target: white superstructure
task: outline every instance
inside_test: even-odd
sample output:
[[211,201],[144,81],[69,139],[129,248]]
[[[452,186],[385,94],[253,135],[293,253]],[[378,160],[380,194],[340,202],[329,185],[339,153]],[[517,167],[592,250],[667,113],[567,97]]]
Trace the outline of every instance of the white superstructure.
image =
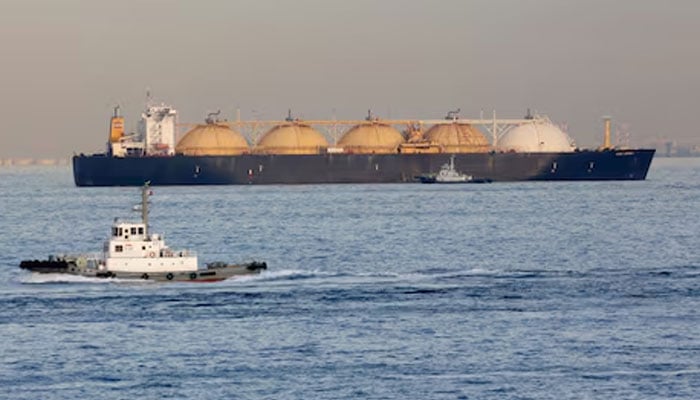
[[108,151],[113,157],[140,156],[162,156],[175,154],[175,142],[177,118],[177,111],[170,106],[163,104],[159,105],[148,105],[142,114],[138,126],[137,132],[128,134],[124,132],[124,118],[118,115],[119,107],[115,108],[115,114],[112,118]]
[[163,272],[196,271],[198,267],[197,256],[192,252],[185,250],[173,250],[168,247],[160,235],[147,233],[146,225],[142,223],[115,222],[112,226],[111,238],[104,243],[104,258],[106,270],[114,272]]
[[177,111],[171,107],[164,104],[159,105],[149,105],[142,114],[139,123],[139,135],[143,140],[145,147],[145,151],[147,155],[172,155],[175,151],[175,138],[177,118]]
[[165,243],[161,235],[157,234],[150,234],[148,226],[148,199],[151,192],[146,184],[142,190],[142,200],[140,208],[142,216],[142,222],[122,222],[116,219],[112,225],[110,238],[105,241],[103,251],[103,268],[111,272],[129,272],[143,273],[197,271],[198,267],[198,261],[195,253],[185,250],[172,250]]

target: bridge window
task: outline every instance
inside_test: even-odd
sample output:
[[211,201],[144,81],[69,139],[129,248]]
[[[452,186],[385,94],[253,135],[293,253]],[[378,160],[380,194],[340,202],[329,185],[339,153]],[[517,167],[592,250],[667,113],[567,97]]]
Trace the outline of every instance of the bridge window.
[[121,245],[116,245],[115,248],[115,252],[122,252],[123,250],[123,246]]

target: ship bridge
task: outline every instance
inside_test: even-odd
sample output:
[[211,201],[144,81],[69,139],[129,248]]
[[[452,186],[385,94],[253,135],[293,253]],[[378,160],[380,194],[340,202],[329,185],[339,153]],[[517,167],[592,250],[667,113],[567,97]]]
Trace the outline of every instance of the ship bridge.
[[160,236],[156,234],[152,234],[149,238],[145,223],[115,222],[112,227],[112,233],[110,239],[106,242],[104,251],[109,258],[154,258],[164,256],[168,250]]
[[142,241],[149,240],[146,236],[146,229],[144,224],[140,223],[115,223],[112,227],[112,238],[118,238],[122,240]]

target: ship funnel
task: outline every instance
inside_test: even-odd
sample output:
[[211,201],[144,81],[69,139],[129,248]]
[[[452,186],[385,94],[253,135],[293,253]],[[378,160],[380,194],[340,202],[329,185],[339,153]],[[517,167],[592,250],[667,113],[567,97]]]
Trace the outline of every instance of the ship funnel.
[[110,137],[109,139],[110,143],[114,143],[119,142],[124,135],[124,118],[119,115],[120,106],[116,106],[114,109],[114,113],[111,119],[110,124]]
[[604,118],[603,116],[604,126],[604,137],[603,148],[605,149],[609,149],[612,147],[611,144],[611,117],[607,116],[605,116]]

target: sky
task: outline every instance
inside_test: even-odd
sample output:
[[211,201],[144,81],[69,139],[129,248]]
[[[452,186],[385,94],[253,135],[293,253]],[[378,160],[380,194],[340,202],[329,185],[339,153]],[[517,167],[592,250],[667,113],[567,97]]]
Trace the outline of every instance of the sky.
[[200,123],[209,111],[221,110],[224,118],[234,119],[238,108],[243,119],[282,119],[291,107],[295,115],[309,119],[363,119],[369,109],[382,118],[436,119],[459,107],[463,118],[473,118],[496,111],[500,118],[520,118],[529,108],[565,126],[579,147],[596,147],[602,142],[602,116],[611,115],[615,125],[629,132],[632,146],[666,139],[698,143],[695,115],[700,109],[700,2],[688,0],[569,0],[241,0],[154,1],[118,0],[1,0],[0,9],[0,157],[61,157],[104,150],[112,108],[120,104],[128,130],[135,130],[149,90],[153,98],[176,107],[180,122]]

